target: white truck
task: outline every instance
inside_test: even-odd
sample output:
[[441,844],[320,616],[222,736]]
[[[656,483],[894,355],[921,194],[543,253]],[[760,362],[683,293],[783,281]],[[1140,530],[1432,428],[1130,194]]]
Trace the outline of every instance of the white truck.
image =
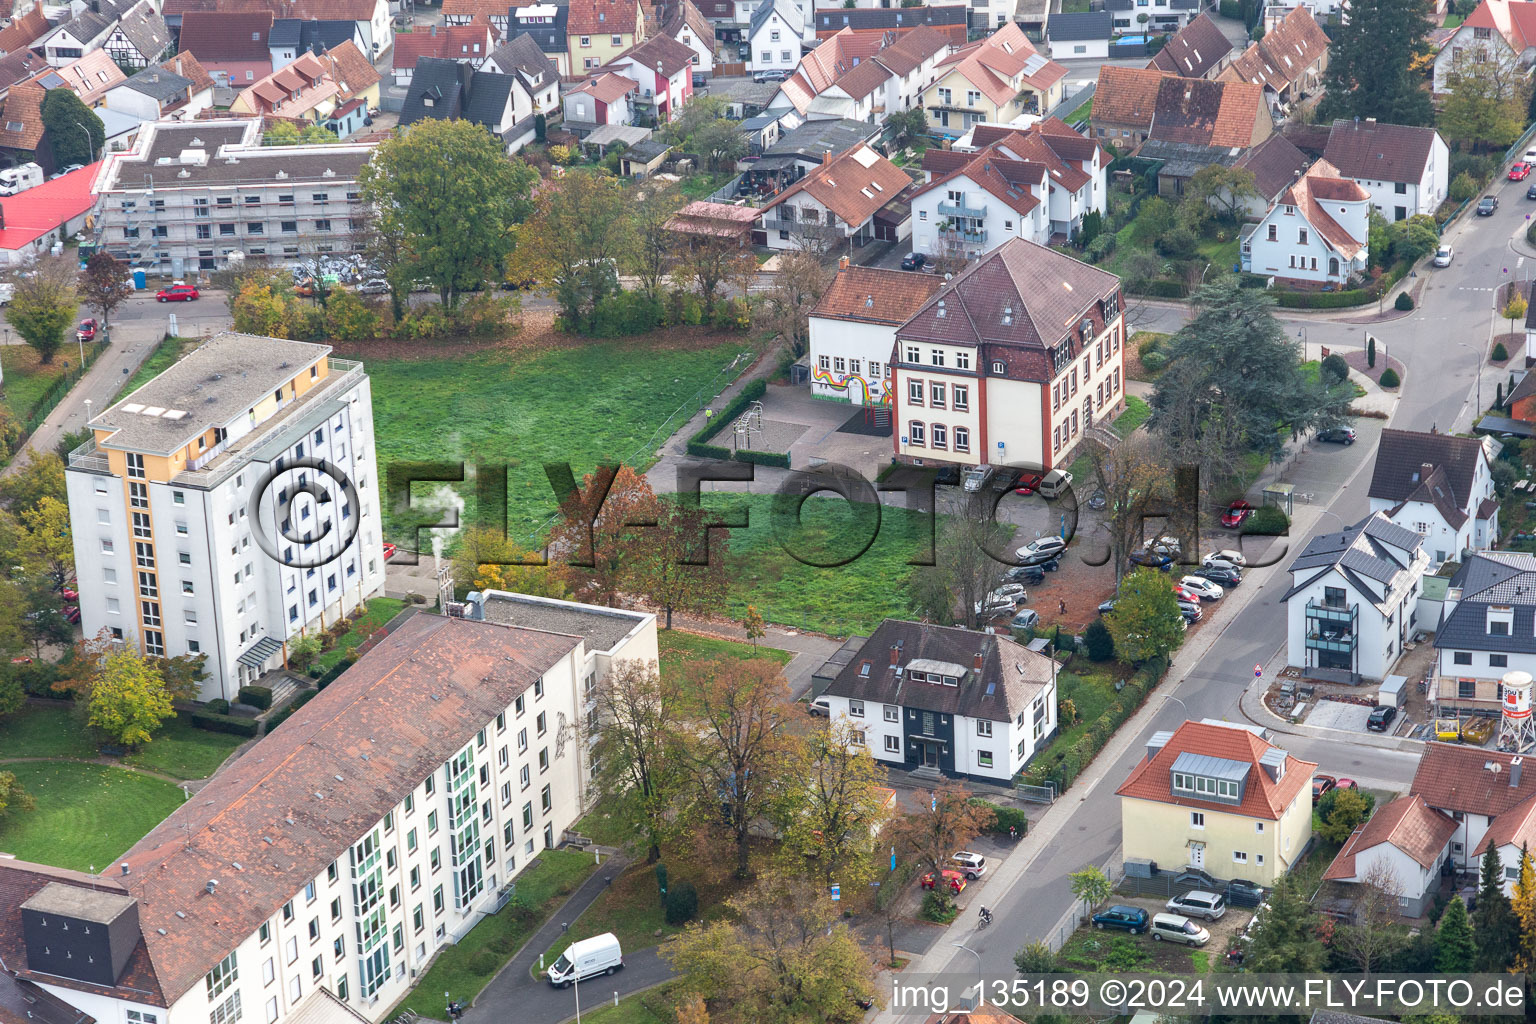
[[547,971],[548,979],[554,987],[563,988],[601,974],[610,974],[624,966],[619,941],[613,933],[605,933],[572,943]]
[[8,305],[14,294],[14,284],[7,282],[0,282],[0,306]]
[[42,184],[46,180],[41,166],[34,162],[29,162],[10,168],[0,170],[0,196],[10,196]]

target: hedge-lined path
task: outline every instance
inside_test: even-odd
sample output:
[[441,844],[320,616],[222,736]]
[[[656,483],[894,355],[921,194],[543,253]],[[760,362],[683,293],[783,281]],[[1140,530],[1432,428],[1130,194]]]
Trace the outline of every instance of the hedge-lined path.
[[117,759],[104,755],[96,758],[46,757],[30,757],[10,758],[0,757],[0,767],[10,764],[27,763],[46,763],[61,762],[98,765],[120,769],[171,783],[190,792],[194,790],[187,789],[194,783],[206,783],[207,779],[195,780],[183,780],[170,775],[132,765]]

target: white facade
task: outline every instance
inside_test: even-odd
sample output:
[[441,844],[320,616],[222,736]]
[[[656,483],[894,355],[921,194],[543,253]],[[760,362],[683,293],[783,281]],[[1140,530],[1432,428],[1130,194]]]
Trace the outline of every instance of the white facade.
[[[946,255],[955,251],[976,255],[989,251],[1013,237],[1045,245],[1051,234],[1046,201],[1039,201],[1028,212],[1021,214],[962,174],[941,187],[924,192],[912,199],[913,251],[932,256]],[[1042,168],[1041,182],[1024,186],[1038,201],[1048,189]]]
[[[1466,518],[1458,527],[1453,527],[1432,501],[1411,500],[1399,502],[1386,498],[1371,496],[1369,510],[1387,515],[1396,525],[1422,535],[1433,566],[1437,567],[1447,560],[1460,560],[1466,552],[1492,547],[1497,541],[1497,513],[1492,521],[1478,518],[1478,512],[1483,501],[1495,499],[1495,488],[1485,450],[1475,461],[1470,491],[1465,507],[1460,510]],[[1393,515],[1392,510],[1400,505],[1400,509]]]
[[[755,72],[782,70],[791,72],[795,70],[801,58],[801,43],[805,30],[804,16],[800,8],[787,0],[777,0],[772,11],[755,27],[748,40],[751,51],[746,65],[749,72]],[[790,14],[801,15],[798,23],[790,18]]]
[[1448,196],[1450,156],[1448,146],[1436,132],[1420,181],[1410,183],[1351,178],[1371,193],[1371,206],[1389,221],[1402,220],[1415,215],[1433,215]]
[[814,395],[847,400],[858,406],[885,404],[888,400],[891,371],[889,361],[895,344],[896,325],[858,322],[812,315],[809,319],[809,352],[812,363],[811,391]]
[[1346,256],[1329,244],[1298,206],[1286,204],[1283,200],[1274,205],[1248,237],[1243,254],[1243,269],[1256,274],[1312,283],[1342,285],[1351,277],[1363,273],[1368,265],[1368,214],[1370,201],[1319,201],[1326,211],[1360,246],[1353,256]]
[[1056,40],[1050,38],[1047,31],[1047,53],[1053,60],[1088,59],[1109,59],[1109,38]]
[[685,20],[673,37],[694,52],[693,65],[694,72],[707,75],[713,73],[715,60],[714,51],[714,36],[703,37]]
[[1521,67],[1529,67],[1536,58],[1536,47],[1527,47],[1518,55],[1502,34],[1490,27],[1463,24],[1457,28],[1449,41],[1441,47],[1435,58],[1433,72],[1433,91],[1439,95],[1450,91],[1447,77],[1457,56],[1465,53],[1482,61],[1508,64],[1518,62]]

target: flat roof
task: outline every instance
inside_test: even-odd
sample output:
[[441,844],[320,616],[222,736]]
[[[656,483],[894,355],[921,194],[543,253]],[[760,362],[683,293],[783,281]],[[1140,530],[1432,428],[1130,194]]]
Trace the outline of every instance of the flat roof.
[[91,889],[59,882],[50,882],[22,903],[22,909],[47,914],[53,914],[94,923],[109,924],[136,903],[134,896],[119,892]]
[[89,424],[95,429],[113,431],[103,446],[110,448],[169,455],[212,426],[223,426],[262,401],[308,365],[330,354],[331,346],[224,331],[198,347],[137,390],[96,417]]
[[[132,151],[108,157],[108,168],[97,191],[144,188],[146,175],[160,189],[249,184],[271,184],[285,180],[296,182],[329,180],[352,181],[371,158],[376,145],[369,143],[348,143],[261,147],[260,119],[145,123]],[[198,157],[184,162],[182,154],[201,151]]]
[[486,622],[582,637],[591,651],[609,652],[650,617],[649,613],[637,612],[492,590],[481,592]]

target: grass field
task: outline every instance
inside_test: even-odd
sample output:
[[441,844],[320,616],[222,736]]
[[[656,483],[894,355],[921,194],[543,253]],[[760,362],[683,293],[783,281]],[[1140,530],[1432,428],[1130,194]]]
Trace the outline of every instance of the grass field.
[[495,916],[486,917],[457,944],[445,949],[409,995],[382,1019],[391,1019],[406,1007],[427,1018],[442,1019],[445,1012],[444,992],[451,992],[453,1000],[472,1000],[569,894],[595,869],[592,857],[586,853],[564,850],[546,850],[516,878],[518,900],[533,909],[527,916],[517,914],[510,905]]
[[199,344],[199,338],[169,338],[161,341],[114,398],[113,402],[119,401],[168,368],[182,356]]
[[[0,758],[64,758],[93,759],[99,756],[96,745],[85,728],[67,707],[32,705],[16,715],[0,720]],[[148,745],[124,758],[125,763],[181,779],[198,779],[210,776],[242,741],[240,737],[196,729],[185,718],[177,717],[166,721]]]
[[165,722],[149,744],[124,759],[126,763],[180,779],[200,779],[210,777],[238,746],[245,741],[243,737],[194,728],[189,718],[178,716]]
[[377,597],[368,601],[368,611],[354,622],[350,630],[342,636],[336,646],[317,657],[315,664],[327,671],[343,658],[347,652],[358,646],[370,635],[398,615],[408,602],[398,599]]
[[1093,97],[1089,99],[1069,113],[1063,120],[1068,124],[1075,124],[1081,121],[1085,121],[1091,117],[1093,105]]
[[[660,359],[656,347],[633,342],[601,343],[529,354],[500,349],[421,360],[367,360],[373,386],[378,462],[381,475],[394,463],[431,461],[472,461],[508,467],[508,535],[525,544],[556,511],[557,505],[543,466],[568,462],[577,482],[601,460],[647,466],[662,442],[695,410],[694,399],[710,400],[729,379],[720,372],[750,346],[744,339],[707,348],[667,350]],[[471,521],[476,509],[472,483],[457,485],[466,502],[465,521]],[[386,502],[386,533],[394,538],[403,524]],[[438,486],[420,482],[414,489],[418,504]],[[415,537],[400,537],[414,550]],[[686,403],[679,419],[668,419]]]
[[883,618],[909,614],[906,585],[914,567],[908,564],[923,548],[928,517],[890,506],[854,505],[835,498],[812,497],[804,503],[798,524],[787,514],[775,523],[769,495],[705,494],[705,504],[722,512],[749,507],[749,527],[730,532],[730,584],[726,612],[738,621],[751,602],[768,622],[841,636],[872,630]]
[[658,631],[658,644],[660,656],[660,670],[664,673],[679,670],[686,661],[762,658],[773,659],[783,666],[792,659],[793,653],[759,645],[754,653],[752,644],[689,633],[675,629]]
[[679,186],[682,193],[691,199],[704,199],[728,183],[734,175],[729,173],[721,172],[704,172],[689,177],[683,180]]
[[77,369],[79,362],[78,348],[71,330],[67,343],[56,352],[52,363],[46,365],[40,362],[37,352],[28,345],[11,345],[0,348],[0,370],[3,374],[3,392],[0,396],[0,401],[18,420],[25,420],[35,405],[56,382],[67,373],[66,364],[70,370]]
[[119,768],[63,761],[15,763],[7,766],[36,801],[36,810],[10,812],[0,823],[0,850],[22,859],[77,870],[103,869],[183,802],[183,794],[175,784]]
[[0,719],[0,758],[74,758],[89,759],[98,756],[97,748],[69,707],[29,705],[19,713]]
[[676,1017],[674,1010],[675,1003],[681,994],[680,982],[672,981],[657,987],[620,999],[616,1006],[611,1000],[596,1007],[584,1009],[582,1015],[583,1024],[674,1024]]
[[1151,409],[1147,402],[1137,396],[1126,396],[1126,411],[1116,418],[1113,424],[1114,430],[1122,437],[1126,437],[1145,422],[1150,417]]

